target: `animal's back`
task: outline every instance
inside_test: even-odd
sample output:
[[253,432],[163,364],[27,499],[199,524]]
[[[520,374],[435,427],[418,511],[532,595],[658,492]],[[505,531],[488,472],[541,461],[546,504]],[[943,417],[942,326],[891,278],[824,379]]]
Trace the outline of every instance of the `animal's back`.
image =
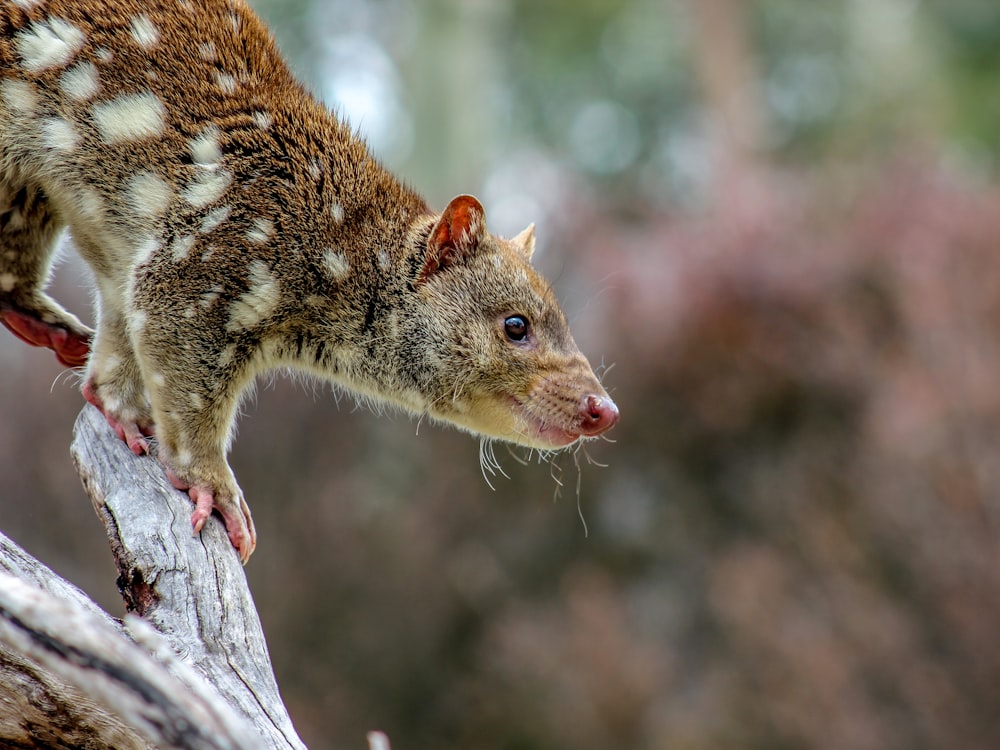
[[205,209],[238,178],[239,159],[231,158],[224,170],[219,163],[224,139],[240,142],[243,151],[264,160],[275,145],[266,132],[280,109],[299,108],[308,112],[313,104],[287,72],[267,32],[242,2],[152,2],[55,0],[51,2],[4,2],[0,13],[0,143],[8,191],[38,184],[55,204],[59,219],[70,224],[82,252],[94,266],[110,275],[130,264],[124,256],[133,253],[134,238],[146,236],[157,223],[205,220]]

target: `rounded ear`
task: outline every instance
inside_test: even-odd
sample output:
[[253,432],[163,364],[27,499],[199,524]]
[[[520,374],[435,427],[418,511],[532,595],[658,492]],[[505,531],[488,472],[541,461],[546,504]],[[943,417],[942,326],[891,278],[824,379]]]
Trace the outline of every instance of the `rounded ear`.
[[486,232],[485,210],[475,197],[468,195],[460,195],[450,202],[430,233],[426,248],[425,259],[419,278],[422,282],[441,269],[458,262],[469,256],[475,251]]
[[511,241],[514,245],[522,254],[526,260],[530,262],[534,252],[535,246],[535,224],[531,223],[527,228],[514,237]]

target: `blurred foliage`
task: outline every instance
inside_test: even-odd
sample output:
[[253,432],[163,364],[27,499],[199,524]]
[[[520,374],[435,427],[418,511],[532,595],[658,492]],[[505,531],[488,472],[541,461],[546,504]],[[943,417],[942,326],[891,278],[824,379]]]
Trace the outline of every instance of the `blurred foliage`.
[[[438,201],[448,200],[458,183],[478,182],[504,170],[525,151],[558,163],[622,208],[654,198],[661,205],[684,203],[709,191],[706,124],[711,118],[701,94],[695,54],[699,45],[712,55],[713,29],[700,30],[691,12],[694,2],[680,0],[536,0],[507,3],[491,0],[457,3],[448,0],[310,3],[260,0],[256,4],[274,24],[295,65],[327,100],[363,128],[373,109],[395,113],[395,124],[407,133],[401,144],[375,133],[374,145],[393,166],[429,189]],[[1000,9],[992,0],[847,0],[837,3],[803,3],[790,0],[758,0],[744,5],[755,90],[733,94],[751,96],[766,127],[756,148],[770,161],[806,165],[829,159],[864,163],[872,153],[887,153],[929,141],[941,146],[945,157],[969,172],[993,175],[1000,146],[1000,95],[996,86]],[[340,38],[370,39],[388,58],[396,83],[375,94],[382,99],[357,110],[323,81],[366,72],[372,62],[330,53]],[[463,84],[453,100],[443,99],[440,91],[457,81]],[[451,148],[458,141],[476,153]],[[442,103],[456,105],[443,116]]]
[[1000,149],[997,125],[1000,120],[1000,93],[996,88],[997,73],[1000,69],[1000,49],[997,44],[1000,34],[1000,7],[993,3],[964,0],[958,2],[936,1],[928,3],[928,23],[939,30],[946,81],[953,94],[954,110],[951,121],[951,133],[972,160],[986,159],[991,171],[995,170]]
[[[1000,128],[1000,9],[993,0],[893,0],[804,3],[787,0],[533,0],[529,1],[259,0],[295,70],[372,140],[376,153],[439,204],[463,190],[483,194],[493,227],[509,233],[540,220],[540,262],[554,279],[581,346],[604,371],[624,416],[610,443],[525,466],[499,452],[510,478],[480,476],[474,440],[454,432],[373,415],[279,379],[250,404],[232,458],[257,520],[260,546],[248,569],[288,707],[310,747],[359,748],[369,728],[388,730],[395,747],[542,750],[630,748],[993,749],[1000,737],[1000,563],[996,515],[1000,507],[1000,189],[995,180]],[[0,374],[7,418],[0,425],[3,529],[116,611],[110,558],[64,452],[79,399],[50,356],[0,337]],[[73,266],[62,273],[56,295],[75,310],[87,306]]]

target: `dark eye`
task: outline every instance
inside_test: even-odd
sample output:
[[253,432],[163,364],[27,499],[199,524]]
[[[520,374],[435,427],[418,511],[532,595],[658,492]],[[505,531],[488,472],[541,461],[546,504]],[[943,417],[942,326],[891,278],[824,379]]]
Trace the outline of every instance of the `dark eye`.
[[505,332],[509,340],[516,342],[522,342],[527,338],[528,330],[528,322],[523,316],[516,315],[505,318],[504,325]]

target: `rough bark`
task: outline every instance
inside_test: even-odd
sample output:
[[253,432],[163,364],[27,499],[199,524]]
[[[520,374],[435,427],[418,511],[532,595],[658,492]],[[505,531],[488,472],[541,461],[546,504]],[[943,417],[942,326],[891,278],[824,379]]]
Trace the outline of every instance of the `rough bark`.
[[77,420],[72,451],[80,476],[106,529],[119,572],[119,587],[131,614],[121,623],[108,615],[82,593],[0,534],[0,717],[0,744],[6,747],[143,748],[304,748],[281,701],[258,617],[241,565],[219,521],[213,517],[199,536],[191,535],[189,500],[170,486],[161,467],[152,457],[136,457],[114,435],[98,411],[88,405]]

